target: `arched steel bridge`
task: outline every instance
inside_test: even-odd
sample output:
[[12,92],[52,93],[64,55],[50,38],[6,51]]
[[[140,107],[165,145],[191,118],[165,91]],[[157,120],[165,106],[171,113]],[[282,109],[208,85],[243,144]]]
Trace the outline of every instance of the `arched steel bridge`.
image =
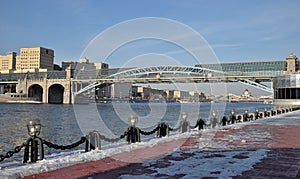
[[162,75],[162,74],[170,76],[175,75],[181,75],[186,76],[184,75],[198,76],[202,76],[210,72],[218,73],[219,74],[223,74],[223,72],[219,70],[213,70],[205,68],[199,67],[186,66],[166,65],[162,65],[164,66],[159,66],[145,67],[135,68],[123,71],[121,71],[112,75],[108,76],[108,78],[130,78],[135,77],[133,78],[140,77],[145,76],[145,75],[149,76],[151,74],[158,74]]
[[268,92],[273,93],[272,88],[266,86],[260,83],[261,82],[271,81],[275,76],[270,75],[246,76],[229,72],[224,72],[220,69],[210,69],[202,67],[185,66],[173,65],[159,65],[161,66],[144,67],[132,68],[117,72],[111,75],[106,76],[105,78],[93,79],[88,78],[88,79],[83,78],[77,75],[73,80],[73,82],[81,82],[90,83],[90,84],[77,91],[73,94],[77,95],[93,89],[98,86],[106,84],[121,83],[189,83],[212,82],[240,82],[244,84],[249,85]]

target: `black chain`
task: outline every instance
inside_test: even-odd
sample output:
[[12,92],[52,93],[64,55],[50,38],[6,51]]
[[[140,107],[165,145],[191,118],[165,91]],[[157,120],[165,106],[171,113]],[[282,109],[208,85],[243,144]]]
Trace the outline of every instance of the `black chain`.
[[1,163],[4,159],[12,157],[13,155],[21,151],[22,148],[26,146],[26,143],[23,143],[22,145],[15,147],[15,149],[11,151],[9,151],[4,155],[0,155],[0,161]]
[[124,132],[124,134],[120,136],[120,139],[122,139],[126,137],[127,136],[127,132]]
[[100,134],[100,139],[105,141],[108,142],[113,142],[111,143],[117,142],[125,137],[127,134],[125,131],[123,135],[122,135],[118,138],[111,139],[106,137],[106,136]]
[[173,128],[169,127],[169,131],[174,131],[175,132],[179,130],[181,126],[177,127],[179,128]]
[[140,130],[140,133],[143,135],[151,135],[158,131],[159,130],[159,126],[156,127],[156,128],[149,132],[144,131]]
[[86,138],[84,137],[80,137],[82,138],[78,141],[74,143],[69,145],[65,145],[64,147],[64,145],[60,145],[54,144],[50,142],[45,140],[43,141],[45,145],[46,145],[51,148],[63,150],[70,149],[74,148],[82,144],[86,141]]

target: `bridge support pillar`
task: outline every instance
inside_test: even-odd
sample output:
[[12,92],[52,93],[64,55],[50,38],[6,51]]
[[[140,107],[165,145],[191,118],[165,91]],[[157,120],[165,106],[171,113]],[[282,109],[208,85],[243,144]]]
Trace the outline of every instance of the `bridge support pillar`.
[[68,81],[66,85],[64,87],[64,92],[63,97],[64,95],[63,100],[63,104],[72,104],[72,96],[71,92],[72,94],[71,85],[71,81]]

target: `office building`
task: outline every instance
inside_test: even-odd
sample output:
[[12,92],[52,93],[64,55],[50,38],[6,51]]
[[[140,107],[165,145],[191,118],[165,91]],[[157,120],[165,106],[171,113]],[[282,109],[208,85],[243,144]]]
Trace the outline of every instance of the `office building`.
[[4,56],[0,55],[0,69],[1,71],[6,70],[11,70],[15,69],[16,61],[16,53],[14,52],[9,52]]
[[26,48],[21,48],[20,51],[20,55],[16,57],[16,70],[33,69],[42,69],[53,70],[54,62],[54,50],[41,47],[30,47]]

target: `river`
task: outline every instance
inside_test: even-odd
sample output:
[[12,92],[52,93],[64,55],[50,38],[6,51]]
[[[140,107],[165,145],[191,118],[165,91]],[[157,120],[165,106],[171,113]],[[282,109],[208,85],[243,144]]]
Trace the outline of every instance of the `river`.
[[[40,119],[42,124],[41,138],[56,144],[65,145],[78,141],[84,135],[82,131],[85,131],[82,126],[92,120],[89,117],[93,116],[92,112],[95,108],[101,118],[101,124],[106,126],[114,136],[119,136],[124,133],[129,124],[127,119],[129,114],[136,114],[139,118],[137,126],[146,131],[152,130],[159,122],[164,121],[168,122],[171,127],[177,127],[181,112],[184,111],[188,112],[191,124],[194,125],[197,119],[200,117],[208,120],[211,110],[216,108],[219,112],[219,116],[224,116],[223,107],[228,117],[230,109],[235,109],[237,113],[242,113],[246,109],[253,113],[257,107],[261,111],[265,108],[272,108],[271,104],[251,103],[233,103],[199,104],[154,103],[152,104],[146,103],[125,103],[78,105],[68,105],[34,104],[22,104],[0,103],[0,156],[20,145],[28,139],[26,124],[29,119]],[[23,154],[23,151],[9,159],[7,159],[1,163],[17,160],[21,162]],[[45,146],[45,155],[62,151],[52,150]],[[101,130],[101,134],[107,135],[111,138],[108,133]],[[74,149],[83,149],[85,145],[82,145]],[[89,125],[88,128],[93,129]]]

